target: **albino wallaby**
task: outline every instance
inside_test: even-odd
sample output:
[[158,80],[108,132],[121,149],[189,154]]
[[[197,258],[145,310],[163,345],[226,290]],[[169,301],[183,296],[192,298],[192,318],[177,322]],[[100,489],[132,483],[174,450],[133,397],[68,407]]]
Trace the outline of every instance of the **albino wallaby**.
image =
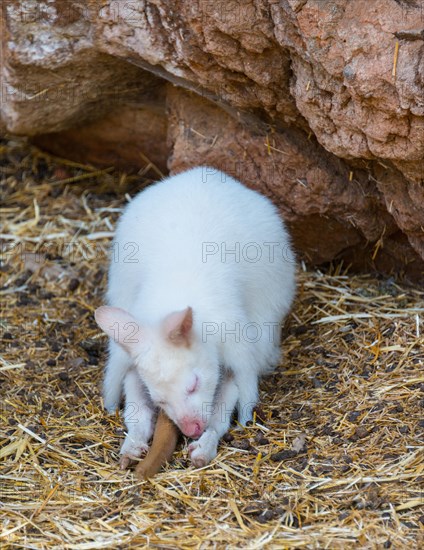
[[245,425],[252,417],[252,411],[258,399],[258,376],[278,365],[280,358],[280,324],[290,308],[295,290],[295,265],[288,235],[276,208],[271,201],[222,172],[208,167],[198,167],[168,178],[143,190],[127,205],[117,226],[110,269],[107,296],[108,305],[98,308],[95,315],[98,324],[111,339],[104,383],[104,403],[108,411],[114,411],[119,403],[123,385],[126,399],[125,418],[128,434],[121,449],[121,465],[127,465],[131,457],[139,457],[148,446],[153,430],[156,407],[161,407],[184,434],[196,440],[189,447],[192,463],[198,467],[205,465],[216,456],[218,442],[229,426],[232,412],[237,404],[239,424]]

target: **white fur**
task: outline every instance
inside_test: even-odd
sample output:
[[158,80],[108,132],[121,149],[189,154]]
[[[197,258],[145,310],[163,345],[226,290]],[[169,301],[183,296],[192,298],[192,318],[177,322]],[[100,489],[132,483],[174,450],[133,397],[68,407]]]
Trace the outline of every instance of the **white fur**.
[[[205,167],[199,167],[166,179],[142,191],[127,206],[117,226],[107,292],[108,308],[100,308],[96,314],[99,324],[111,338],[104,385],[105,407],[113,411],[119,403],[124,377],[127,402],[134,399],[139,410],[137,421],[145,426],[136,428],[127,419],[128,437],[121,451],[123,455],[140,454],[152,432],[152,410],[156,404],[162,406],[172,420],[183,428],[201,417],[206,424],[204,433],[190,448],[193,464],[200,466],[214,458],[219,439],[229,427],[231,411],[238,403],[239,423],[244,424],[252,418],[252,409],[258,399],[258,376],[278,364],[280,357],[280,331],[274,330],[274,338],[270,341],[270,326],[263,323],[280,324],[291,306],[295,289],[295,266],[288,236],[277,210],[269,200],[221,172]],[[194,313],[189,345],[177,345],[167,337],[169,324],[176,324],[189,306]],[[190,395],[186,390],[196,382],[195,374],[199,381],[198,389]],[[262,329],[260,339],[254,341],[257,327]],[[239,243],[239,258],[231,253]],[[136,373],[140,380],[140,388],[133,382]],[[239,339],[230,333],[238,327]],[[165,320],[173,311],[180,313]],[[123,338],[136,332],[136,338]],[[119,338],[115,332],[116,326],[120,327]],[[130,445],[136,437],[138,445]]]

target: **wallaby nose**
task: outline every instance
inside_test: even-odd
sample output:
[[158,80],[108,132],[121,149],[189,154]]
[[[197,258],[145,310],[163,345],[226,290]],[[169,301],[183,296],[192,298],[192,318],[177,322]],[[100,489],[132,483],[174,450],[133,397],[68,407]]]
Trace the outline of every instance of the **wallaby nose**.
[[192,438],[197,438],[201,436],[205,428],[204,424],[201,420],[197,419],[193,420],[194,419],[189,419],[183,418],[179,424],[182,432],[185,435]]

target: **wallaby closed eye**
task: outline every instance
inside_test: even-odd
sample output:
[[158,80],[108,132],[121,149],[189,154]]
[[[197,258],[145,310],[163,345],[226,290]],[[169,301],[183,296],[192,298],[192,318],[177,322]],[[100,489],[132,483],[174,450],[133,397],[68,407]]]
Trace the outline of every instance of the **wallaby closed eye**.
[[196,374],[192,383],[187,389],[187,394],[191,394],[195,392],[198,388],[199,383],[199,379],[197,375]]

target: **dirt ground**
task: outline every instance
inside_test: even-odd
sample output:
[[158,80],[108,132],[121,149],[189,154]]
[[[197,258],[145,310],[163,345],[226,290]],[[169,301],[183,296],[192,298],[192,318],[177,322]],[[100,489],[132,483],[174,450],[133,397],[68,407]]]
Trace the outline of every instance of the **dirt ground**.
[[300,264],[297,300],[284,328],[283,362],[276,372],[262,381],[256,423],[243,431],[232,429],[220,445],[218,457],[209,466],[195,471],[188,460],[187,441],[182,441],[171,464],[153,480],[137,483],[132,471],[120,471],[116,465],[125,427],[120,417],[105,414],[99,390],[107,343],[94,321],[93,312],[101,303],[106,284],[107,257],[115,222],[128,197],[150,182],[141,175],[129,177],[111,170],[100,171],[50,157],[18,140],[0,143],[2,188],[1,346],[0,383],[0,542],[2,549],[23,548],[111,549],[144,548],[409,548],[424,547],[424,294],[422,290],[387,278],[348,274],[343,266],[329,267],[326,271],[310,270]]

